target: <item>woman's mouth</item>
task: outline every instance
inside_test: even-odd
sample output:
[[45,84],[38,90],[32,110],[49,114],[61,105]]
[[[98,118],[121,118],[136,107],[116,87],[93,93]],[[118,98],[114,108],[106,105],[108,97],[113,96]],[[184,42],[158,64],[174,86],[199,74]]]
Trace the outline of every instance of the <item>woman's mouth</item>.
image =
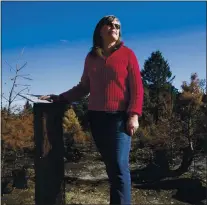
[[112,30],[108,32],[111,34],[113,34],[117,35],[116,31]]

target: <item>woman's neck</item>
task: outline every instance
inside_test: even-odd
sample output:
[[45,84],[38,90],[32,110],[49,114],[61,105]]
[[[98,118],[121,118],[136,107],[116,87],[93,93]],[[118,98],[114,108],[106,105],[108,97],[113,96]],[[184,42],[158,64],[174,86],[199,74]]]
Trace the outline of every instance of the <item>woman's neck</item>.
[[116,41],[112,41],[114,42],[108,42],[104,43],[103,48],[104,55],[110,55],[111,52],[116,44]]

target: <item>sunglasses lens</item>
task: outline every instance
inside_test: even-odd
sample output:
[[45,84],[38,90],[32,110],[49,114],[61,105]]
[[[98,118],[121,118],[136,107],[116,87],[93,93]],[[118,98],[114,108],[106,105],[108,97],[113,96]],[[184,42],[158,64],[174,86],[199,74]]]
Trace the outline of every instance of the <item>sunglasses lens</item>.
[[114,24],[116,29],[120,29],[120,25],[118,24]]
[[111,27],[115,27],[116,29],[120,29],[120,25],[118,24],[113,24],[112,22],[108,22],[105,24]]

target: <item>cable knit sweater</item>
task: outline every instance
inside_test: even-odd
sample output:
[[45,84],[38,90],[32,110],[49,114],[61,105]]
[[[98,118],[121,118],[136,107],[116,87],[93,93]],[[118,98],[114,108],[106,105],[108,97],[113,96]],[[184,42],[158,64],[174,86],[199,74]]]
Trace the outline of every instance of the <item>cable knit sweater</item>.
[[79,84],[71,89],[59,95],[61,99],[70,103],[78,100],[82,97],[90,93],[89,97],[89,101],[88,110],[101,111],[125,111],[128,113],[136,113],[140,116],[142,114],[143,96],[143,86],[138,61],[133,51],[127,47],[122,43],[120,47],[116,50],[108,57],[94,57],[89,53],[85,60],[84,70]]

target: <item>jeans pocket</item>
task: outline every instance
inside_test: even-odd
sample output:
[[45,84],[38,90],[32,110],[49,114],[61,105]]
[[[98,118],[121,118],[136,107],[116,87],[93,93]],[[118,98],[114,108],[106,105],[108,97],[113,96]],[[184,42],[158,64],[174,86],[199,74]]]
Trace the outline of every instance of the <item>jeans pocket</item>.
[[121,112],[121,114],[120,112],[116,119],[116,123],[115,128],[116,126],[116,132],[126,133],[128,136],[127,129],[127,114],[125,112]]

